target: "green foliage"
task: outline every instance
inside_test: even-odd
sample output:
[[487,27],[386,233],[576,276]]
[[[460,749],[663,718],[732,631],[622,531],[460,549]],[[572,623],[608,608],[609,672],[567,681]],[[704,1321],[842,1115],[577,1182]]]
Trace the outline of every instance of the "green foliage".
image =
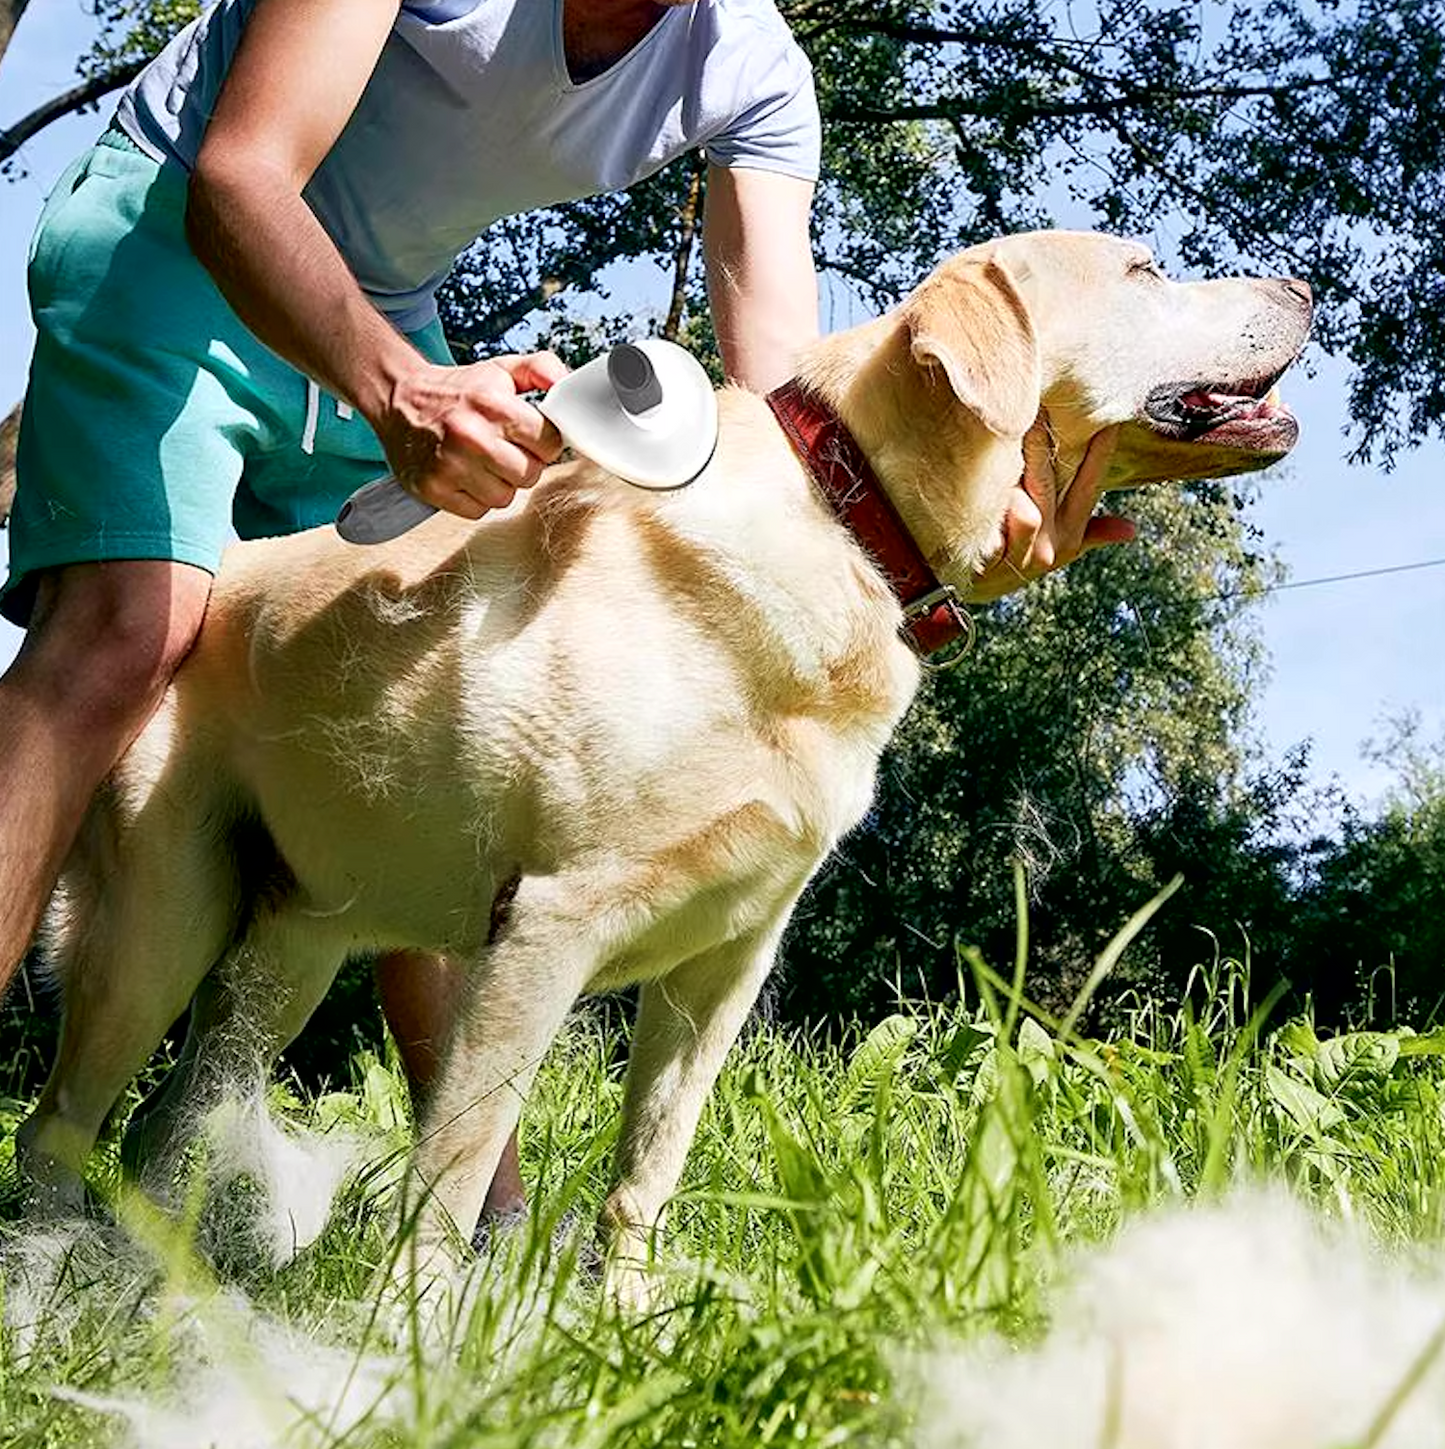
[[1398,782],[1383,812],[1373,819],[1346,811],[1339,841],[1318,843],[1311,859],[1312,876],[1300,899],[1301,910],[1291,946],[1300,977],[1334,985],[1335,991],[1316,989],[1322,1010],[1334,1016],[1365,1003],[1379,1020],[1440,1021],[1445,1000],[1445,740],[1421,742],[1418,721],[1397,721],[1380,754],[1397,769]]
[[156,54],[177,31],[196,17],[203,7],[199,0],[94,0],[93,11],[102,32],[89,53],[81,59],[80,71],[86,76],[99,76],[136,62],[145,60]]
[[[1445,411],[1445,346],[1436,323],[1444,258],[1445,134],[1437,123],[1445,97],[1445,9],[1440,0],[1146,0],[1107,0],[1091,8],[1038,0],[784,0],[779,5],[813,62],[825,124],[824,171],[814,226],[820,267],[876,307],[888,305],[949,251],[1000,232],[1083,217],[1110,230],[1151,235],[1190,269],[1283,270],[1310,279],[1320,302],[1318,337],[1353,363],[1351,407],[1359,450],[1389,459],[1399,447],[1440,430]],[[690,157],[621,197],[601,198],[502,222],[464,260],[446,294],[445,318],[460,348],[493,347],[529,315],[545,328],[574,316],[579,297],[608,302],[620,262],[658,266],[657,318],[662,318],[678,265],[690,277],[690,308],[702,307],[689,205],[697,161]],[[103,37],[81,66],[87,76],[115,71],[152,52],[195,11],[194,0],[98,0]],[[636,325],[632,303],[603,319],[602,332]]]
[[375,1307],[378,1275],[402,1248],[391,1229],[405,1096],[400,1080],[376,1058],[360,1059],[349,1091],[273,1100],[295,1127],[369,1134],[372,1164],[343,1193],[326,1234],[287,1268],[245,1268],[241,1295],[175,1230],[116,1198],[127,1231],[94,1223],[52,1256],[22,1233],[3,1244],[9,1329],[0,1340],[0,1442],[15,1449],[112,1443],[118,1403],[174,1404],[170,1426],[215,1410],[294,1423],[308,1405],[317,1434],[284,1442],[365,1445],[567,1446],[912,1444],[916,1440],[899,1367],[946,1336],[968,1342],[996,1328],[1024,1343],[1048,1326],[1050,1290],[1072,1255],[1148,1208],[1220,1196],[1242,1181],[1281,1180],[1307,1201],[1365,1222],[1387,1240],[1438,1244],[1445,1229],[1441,1093],[1445,1080],[1445,1038],[1396,1032],[1324,1036],[1304,1017],[1268,1034],[1239,967],[1223,963],[1188,1010],[1143,1005],[1106,1041],[1061,1031],[975,962],[977,991],[1000,1006],[900,1007],[869,1031],[848,1031],[831,1046],[814,1035],[761,1028],[729,1062],[700,1130],[658,1263],[659,1300],[648,1314],[619,1314],[580,1265],[576,1238],[553,1236],[564,1208],[586,1221],[600,1204],[620,1089],[610,1034],[580,1019],[542,1068],[522,1149],[539,1205],[534,1222],[499,1245],[454,1321],[433,1328]]

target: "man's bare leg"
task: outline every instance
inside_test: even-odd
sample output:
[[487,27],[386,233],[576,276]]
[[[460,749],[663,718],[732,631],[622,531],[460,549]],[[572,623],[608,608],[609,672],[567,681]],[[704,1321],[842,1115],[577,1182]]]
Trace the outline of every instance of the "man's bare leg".
[[48,571],[41,578],[33,619],[19,653],[0,681],[0,994],[4,991],[27,950],[93,792],[156,709],[173,674],[195,641],[209,597],[212,576],[198,567],[166,561],[136,560],[77,564]]
[[[462,968],[443,957],[419,951],[396,951],[378,958],[375,975],[382,1007],[406,1069],[415,1105],[419,1105],[436,1079],[460,991]],[[527,1202],[520,1173],[517,1137],[514,1132],[505,1148],[484,1203],[484,1216],[501,1217],[524,1211]]]

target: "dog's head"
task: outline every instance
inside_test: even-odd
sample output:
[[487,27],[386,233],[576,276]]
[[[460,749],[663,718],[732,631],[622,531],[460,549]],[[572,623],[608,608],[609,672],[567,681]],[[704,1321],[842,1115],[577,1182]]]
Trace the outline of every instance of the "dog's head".
[[[1272,389],[1307,340],[1312,310],[1309,287],[1294,278],[1244,278],[1182,283],[1164,277],[1146,247],[1097,233],[1043,232],[1013,236],[963,252],[940,267],[890,317],[859,331],[863,348],[847,354],[848,383],[831,394],[936,562],[976,563],[969,552],[994,538],[1009,490],[1018,479],[1021,437],[1041,413],[1054,440],[1060,486],[1067,487],[1093,434],[1115,423],[1123,426],[1107,480],[1110,487],[1231,475],[1264,467],[1285,455],[1297,439],[1297,424]],[[844,382],[823,369],[822,386]]]
[[958,399],[997,435],[1015,436],[1033,420],[1031,409],[1042,407],[1062,457],[1076,456],[1102,426],[1123,424],[1109,486],[1230,475],[1266,466],[1285,455],[1297,439],[1297,423],[1273,392],[1276,381],[1298,355],[1308,335],[1312,309],[1309,285],[1291,278],[1244,278],[1182,283],[1166,278],[1146,247],[1103,235],[1057,232],[1022,234],[964,253],[941,268],[910,298],[905,310],[916,358],[942,366]]

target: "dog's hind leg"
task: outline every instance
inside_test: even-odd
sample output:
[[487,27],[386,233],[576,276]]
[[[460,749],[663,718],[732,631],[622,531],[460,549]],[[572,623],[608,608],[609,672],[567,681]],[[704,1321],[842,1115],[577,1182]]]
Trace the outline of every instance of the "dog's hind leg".
[[180,1059],[159,1090],[146,1102],[128,1127],[121,1152],[124,1164],[148,1194],[164,1203],[170,1198],[179,1167],[206,1114],[228,1096],[250,1097],[260,1092],[275,1057],[297,1036],[329,988],[346,957],[345,943],[292,900],[258,909],[242,937],[198,988]]
[[17,1158],[29,1209],[44,1216],[80,1211],[84,1202],[82,1174],[87,1157],[122,1091],[156,1048],[230,938],[238,902],[228,860],[209,834],[182,818],[184,802],[153,798],[145,803],[145,829],[123,820],[114,798],[103,791],[87,819],[68,866],[57,915],[54,962],[63,993],[61,1033],[54,1067],[31,1115],[17,1133]]

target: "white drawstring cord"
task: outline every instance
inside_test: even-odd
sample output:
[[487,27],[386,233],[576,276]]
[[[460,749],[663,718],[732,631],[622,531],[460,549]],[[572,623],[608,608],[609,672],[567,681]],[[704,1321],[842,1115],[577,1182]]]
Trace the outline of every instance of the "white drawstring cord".
[[315,381],[307,378],[306,414],[300,446],[303,453],[309,455],[314,454],[316,432],[318,423],[320,391]]

